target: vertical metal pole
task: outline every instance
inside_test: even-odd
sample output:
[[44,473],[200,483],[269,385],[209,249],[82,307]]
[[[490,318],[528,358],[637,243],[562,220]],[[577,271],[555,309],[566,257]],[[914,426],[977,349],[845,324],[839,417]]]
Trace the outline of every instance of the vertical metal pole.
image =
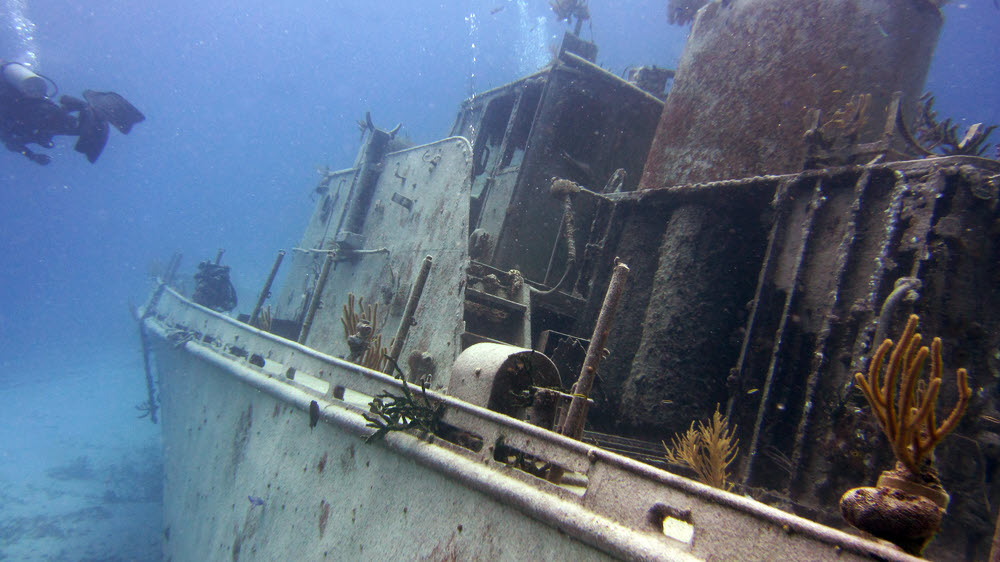
[[998,516],[991,544],[991,548],[989,556],[989,562],[1000,562],[1000,514]]
[[[147,401],[149,416],[153,424],[157,424],[157,412],[158,406],[155,391],[155,384],[152,371],[151,350],[145,324],[146,319],[154,314],[159,301],[167,287],[167,283],[161,280],[156,290],[143,310],[143,314],[138,318],[140,339],[143,357],[143,363],[148,397]],[[175,253],[172,259],[172,270],[176,270],[176,266],[180,260],[180,253]],[[174,276],[171,270],[167,275]]]
[[168,263],[162,282],[168,284],[172,283],[181,260],[182,254],[178,252],[175,252]]
[[573,388],[573,397],[561,434],[578,440],[582,436],[587,407],[587,399],[596,375],[598,365],[603,355],[609,331],[618,303],[623,292],[629,269],[626,264],[618,263],[614,269],[604,301],[598,317],[587,352],[586,358],[578,379]]
[[315,287],[311,301],[298,337],[296,341],[301,344],[304,344],[310,330],[315,314],[318,309],[321,298],[334,257],[334,252],[328,252],[324,261],[319,278]]
[[798,238],[802,243],[797,249],[789,251],[787,257],[791,266],[788,292],[785,296],[779,321],[773,337],[769,366],[764,377],[753,428],[749,442],[747,461],[745,465],[742,483],[748,486],[759,463],[757,454],[762,438],[762,434],[766,435],[766,426],[767,415],[772,407],[772,399],[777,400],[775,396],[781,381],[781,367],[780,358],[784,357],[790,344],[786,339],[791,329],[792,315],[796,301],[800,299],[803,290],[802,277],[807,267],[806,259],[810,246],[819,210],[827,199],[823,194],[823,180],[821,176],[815,180],[809,202],[805,208],[805,216],[801,219],[802,225]]
[[392,364],[397,361],[399,355],[405,342],[409,329],[413,322],[413,317],[423,291],[432,263],[432,256],[428,255],[424,259],[422,263],[413,287],[410,292],[404,313],[396,333],[389,355],[392,360],[386,367],[384,372],[388,374],[392,374],[393,366]]
[[225,251],[225,249],[220,248],[218,251],[217,256],[215,260],[215,265],[219,265],[221,262],[222,257]]
[[260,294],[250,317],[249,324],[256,327],[260,312],[264,302],[270,294],[271,287],[276,276],[276,274],[285,254],[285,250],[279,250],[268,277]]
[[[588,347],[586,358],[578,379],[572,390],[573,396],[564,422],[560,430],[561,434],[574,439],[581,439],[588,407],[588,398],[600,361],[603,356],[612,321],[625,286],[629,270],[626,264],[617,263],[614,268],[611,280]],[[554,483],[560,483],[564,471],[561,467],[553,466],[549,473],[548,480]]]

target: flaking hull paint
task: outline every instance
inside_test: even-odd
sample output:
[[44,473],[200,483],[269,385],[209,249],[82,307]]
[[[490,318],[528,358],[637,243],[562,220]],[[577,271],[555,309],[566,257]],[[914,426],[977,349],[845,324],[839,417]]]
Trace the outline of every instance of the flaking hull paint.
[[[164,559],[169,560],[240,560],[405,559],[456,560],[490,559],[771,560],[776,559],[843,560],[861,559],[916,560],[894,550],[809,521],[732,493],[724,492],[436,392],[428,392],[428,399],[446,407],[445,422],[482,438],[484,446],[477,451],[426,435],[394,432],[378,443],[366,444],[365,400],[384,391],[399,393],[399,381],[252,328],[190,302],[168,288],[152,298],[144,326],[150,335],[159,379],[165,460],[164,513]],[[577,475],[569,485],[558,486],[528,474],[495,457],[495,446],[502,442],[532,457],[552,462]],[[668,518],[681,522],[681,534],[665,532],[661,523]],[[310,429],[310,406],[315,401],[319,415]],[[296,369],[294,380],[285,376],[287,365]]]
[[[164,560],[342,560],[347,559],[402,560],[545,559],[606,560],[613,558],[550,526],[543,525],[515,509],[464,486],[456,486],[443,475],[381,445],[367,445],[357,436],[324,422],[310,429],[308,413],[246,384],[226,372],[180,350],[158,352],[162,403],[166,477],[164,491]],[[252,505],[247,496],[263,499],[263,506]]]

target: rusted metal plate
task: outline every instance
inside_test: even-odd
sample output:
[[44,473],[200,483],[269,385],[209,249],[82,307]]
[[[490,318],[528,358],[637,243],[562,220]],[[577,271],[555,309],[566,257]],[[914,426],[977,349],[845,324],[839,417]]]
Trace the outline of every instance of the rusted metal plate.
[[[472,212],[472,224],[484,246],[473,258],[501,270],[517,269],[531,282],[555,285],[563,268],[565,259],[561,233],[563,201],[548,194],[552,177],[566,178],[599,193],[609,185],[626,191],[635,189],[663,105],[659,99],[628,82],[571,53],[563,53],[553,65],[535,75],[475,97],[464,105],[452,133],[469,135],[475,146]],[[580,223],[590,222],[586,207],[579,218]]]
[[[852,389],[853,373],[866,370],[883,305],[899,279],[919,279],[917,291],[888,314],[881,331],[895,335],[910,312],[921,315],[921,332],[942,338],[946,369],[940,402],[954,403],[954,369],[968,368],[970,386],[982,390],[974,411],[940,447],[936,463],[952,499],[950,514],[927,555],[947,559],[949,552],[986,552],[993,522],[983,498],[996,496],[988,446],[1000,438],[996,420],[1000,407],[995,391],[1000,332],[997,257],[1000,253],[1000,163],[976,157],[947,157],[863,167],[849,167],[641,191],[619,197],[615,204],[616,227],[604,243],[603,260],[618,256],[631,266],[630,284],[612,330],[591,417],[593,429],[655,442],[687,429],[693,421],[709,417],[718,403],[739,428],[740,454],[736,475],[745,490],[772,499],[829,525],[842,525],[836,501],[847,488],[874,482],[878,471],[892,466],[892,456],[859,391]],[[589,326],[600,302],[594,297],[605,279],[595,274],[591,298],[579,326]]]
[[818,108],[827,116],[846,105],[854,95],[872,94],[866,129],[859,140],[870,141],[882,131],[886,109],[895,90],[904,92],[904,109],[911,109],[920,95],[943,19],[937,7],[930,1],[901,2],[885,0],[858,2],[851,0],[735,0],[731,2],[711,2],[699,12],[678,67],[643,174],[640,189],[772,174],[792,173],[800,169],[805,155],[804,133],[807,108]]

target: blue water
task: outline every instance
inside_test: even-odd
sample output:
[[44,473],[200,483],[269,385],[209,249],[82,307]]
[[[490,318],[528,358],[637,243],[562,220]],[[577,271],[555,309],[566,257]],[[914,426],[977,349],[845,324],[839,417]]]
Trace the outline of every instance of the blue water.
[[[136,418],[135,405],[145,400],[137,332],[127,304],[145,299],[152,262],[165,263],[175,250],[184,253],[183,274],[224,247],[244,311],[248,310],[277,249],[295,245],[311,209],[310,193],[323,167],[348,168],[360,144],[356,120],[369,111],[382,129],[403,123],[403,134],[420,143],[446,135],[461,99],[535,70],[550,58],[549,46],[564,32],[544,0],[380,1],[132,1],[0,0],[0,58],[32,57],[36,69],[57,82],[61,92],[79,96],[84,89],[115,90],[148,116],[126,137],[114,131],[103,154],[94,166],[72,150],[72,140],[62,137],[47,168],[0,149],[0,471],[0,559],[156,559],[161,533],[153,488],[125,495],[121,481],[155,481],[159,462],[156,426]],[[937,95],[936,110],[962,123],[1000,123],[1000,12],[987,0],[946,5],[946,22],[926,87]],[[635,63],[675,67],[688,29],[666,25],[665,1],[591,0],[592,35],[601,48],[598,63],[616,73]]]

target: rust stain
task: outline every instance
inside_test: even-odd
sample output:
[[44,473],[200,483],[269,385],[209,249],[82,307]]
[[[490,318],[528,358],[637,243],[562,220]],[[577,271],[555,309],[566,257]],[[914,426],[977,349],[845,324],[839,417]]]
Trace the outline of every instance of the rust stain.
[[330,508],[330,504],[324,500],[321,500],[320,506],[319,525],[320,536],[322,537],[324,535],[329,515]]

